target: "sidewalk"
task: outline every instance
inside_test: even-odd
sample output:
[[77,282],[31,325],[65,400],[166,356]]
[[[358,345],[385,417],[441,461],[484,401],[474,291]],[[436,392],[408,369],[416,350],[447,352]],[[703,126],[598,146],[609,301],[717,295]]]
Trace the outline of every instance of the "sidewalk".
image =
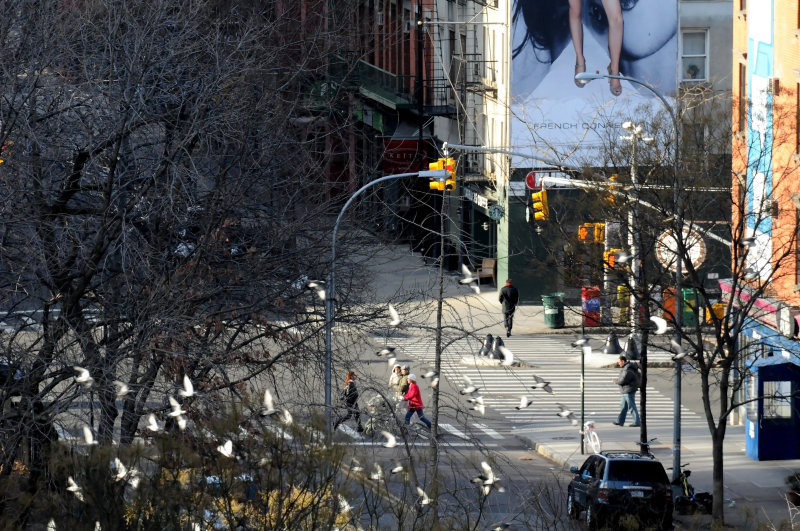
[[[725,522],[735,528],[756,528],[755,522],[770,523],[777,528],[779,523],[789,521],[790,511],[784,498],[786,477],[800,469],[800,460],[780,461],[755,461],[745,455],[745,431],[743,426],[728,426],[724,446],[724,478],[726,505]],[[424,264],[421,255],[409,253],[407,246],[380,248],[385,259],[375,276],[378,300],[391,295],[401,288],[405,290],[434,285],[438,269]],[[482,283],[480,295],[470,295],[469,306],[464,302],[470,291],[457,283],[458,275],[446,272],[444,295],[450,307],[487,327],[482,333],[504,334],[497,286]],[[565,466],[579,466],[587,456],[580,454],[578,437],[575,427],[565,422],[564,428],[549,428],[519,427],[515,434],[528,442],[532,449]],[[712,447],[708,428],[696,424],[691,427],[681,426],[681,462],[692,470],[691,482],[698,491],[712,491]],[[564,335],[565,343],[577,338],[582,334],[580,307],[565,307],[565,328],[553,329],[545,325],[544,310],[541,305],[518,306],[514,321],[513,336]],[[638,449],[634,442],[638,436],[638,430],[610,425],[596,427],[602,440],[605,435],[604,448]],[[672,466],[673,429],[663,423],[648,426],[648,435],[660,437],[651,450],[667,469]],[[594,366],[614,366],[617,356],[600,353],[610,329],[586,327],[585,333],[593,337],[594,355],[585,362]],[[685,377],[682,389],[682,406],[702,414],[699,387],[690,375]],[[667,394],[672,388],[674,371],[666,368],[649,370],[649,384]],[[676,528],[690,529],[707,527],[709,516],[675,516]],[[651,348],[651,359],[669,360],[669,353]],[[581,364],[578,353],[566,363]],[[625,335],[617,327],[620,344],[624,344]],[[800,519],[795,511],[795,521],[800,523]]]

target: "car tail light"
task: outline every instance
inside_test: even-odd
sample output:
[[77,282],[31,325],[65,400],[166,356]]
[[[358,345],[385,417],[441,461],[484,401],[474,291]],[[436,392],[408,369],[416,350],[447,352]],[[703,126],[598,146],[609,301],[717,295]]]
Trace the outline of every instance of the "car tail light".
[[674,501],[673,500],[673,493],[671,488],[667,488],[665,491],[667,500],[670,502]]
[[600,488],[597,492],[597,501],[602,503],[606,503],[608,502],[609,494],[610,490],[606,488]]

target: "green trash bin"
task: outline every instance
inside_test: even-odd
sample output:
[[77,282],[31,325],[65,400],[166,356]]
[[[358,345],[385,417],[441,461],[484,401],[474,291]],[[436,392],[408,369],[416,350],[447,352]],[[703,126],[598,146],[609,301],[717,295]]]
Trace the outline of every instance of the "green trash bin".
[[697,325],[698,303],[698,291],[694,288],[684,288],[681,290],[682,296],[682,326],[687,327],[693,327]]
[[564,305],[562,299],[563,293],[552,293],[547,295],[542,295],[542,299],[544,308],[544,322],[547,327],[555,329],[564,327]]

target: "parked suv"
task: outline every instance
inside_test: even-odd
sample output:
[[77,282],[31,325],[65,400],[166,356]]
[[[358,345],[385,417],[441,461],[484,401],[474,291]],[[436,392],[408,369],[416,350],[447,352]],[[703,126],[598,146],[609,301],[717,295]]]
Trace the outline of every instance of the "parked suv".
[[622,515],[632,515],[643,525],[654,525],[663,530],[672,529],[673,498],[669,480],[662,464],[651,455],[625,451],[605,451],[588,457],[581,467],[572,467],[571,472],[575,474],[568,487],[568,513],[571,518],[579,520],[581,512],[585,510],[585,521],[590,530],[610,525]]

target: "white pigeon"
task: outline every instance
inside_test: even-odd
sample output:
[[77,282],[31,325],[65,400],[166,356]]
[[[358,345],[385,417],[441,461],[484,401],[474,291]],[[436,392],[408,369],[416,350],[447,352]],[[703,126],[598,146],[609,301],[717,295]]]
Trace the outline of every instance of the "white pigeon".
[[420,499],[418,503],[422,506],[428,505],[432,502],[428,496],[423,489],[418,486],[417,487],[417,492],[420,497]]
[[471,407],[470,410],[474,410],[479,412],[481,415],[485,415],[485,405],[482,403],[477,403],[477,404]]
[[421,374],[422,379],[423,378],[431,378],[437,376],[438,374],[435,370],[431,369]]
[[500,479],[495,476],[491,467],[486,461],[482,461],[481,466],[483,470],[483,476],[486,478],[482,481],[484,485],[491,485]]
[[180,389],[178,392],[181,397],[188,398],[194,396],[194,389],[193,384],[188,376],[189,375],[184,375],[183,380],[183,389]]
[[284,424],[289,425],[293,423],[293,417],[290,412],[286,409],[281,410],[281,420]]
[[560,412],[556,414],[560,417],[566,418],[571,420],[572,425],[576,425],[579,423],[575,417],[573,412],[561,404],[557,403],[556,405],[560,408]]
[[519,405],[514,407],[516,408],[514,409],[520,410],[526,408],[534,402],[528,398],[528,397],[524,395],[522,396],[521,396]]
[[480,289],[479,278],[464,264],[462,264],[462,272],[464,276],[463,278],[459,280],[459,284],[465,285],[469,285],[472,290],[477,294],[480,294]]
[[668,329],[666,320],[660,317],[655,316],[651,316],[650,319],[656,326],[654,333],[658,335],[664,334]]
[[168,414],[169,416],[174,417],[179,417],[187,412],[181,408],[181,406],[174,397],[170,396],[169,395],[168,399],[172,409]]
[[679,361],[688,356],[693,356],[693,353],[684,349],[673,337],[670,341],[671,346],[675,353],[672,357],[672,361]]
[[392,433],[385,431],[381,431],[381,434],[385,437],[386,441],[383,445],[386,448],[393,448],[397,446],[397,442],[395,437]]
[[156,432],[160,429],[157,421],[155,415],[151,414],[148,417],[148,422],[147,426],[146,426],[149,431]]
[[437,377],[436,377],[432,380],[431,385],[431,387],[434,388],[438,387],[439,382],[439,378]]
[[473,384],[472,380],[466,375],[462,375],[465,382],[465,386],[460,390],[461,395],[472,394],[477,392],[479,388]]
[[397,358],[395,357],[391,357],[387,359],[390,369],[393,368],[397,360]]
[[352,462],[351,469],[352,472],[359,472],[363,471],[363,468],[358,460],[354,458],[352,458]]
[[229,458],[233,457],[233,447],[231,439],[227,439],[223,444],[217,447],[217,450],[224,456]]
[[467,402],[470,403],[484,404],[484,401],[482,396],[480,395],[476,395],[478,396],[471,397],[467,399]]
[[380,357],[392,354],[395,350],[397,348],[393,347],[386,347],[376,352],[376,356]]
[[507,366],[513,365],[514,361],[514,356],[511,350],[501,344],[498,349],[503,356],[503,360],[500,365]]
[[399,473],[403,471],[403,467],[401,464],[397,463],[396,463],[394,467],[390,470],[391,474],[395,474]]
[[86,445],[97,445],[98,443],[94,438],[91,429],[85,424],[82,429],[84,441]]
[[180,415],[176,417],[177,424],[178,423],[179,430],[185,430],[187,425],[187,419],[182,415]]
[[269,389],[265,389],[263,397],[263,407],[260,413],[263,416],[270,416],[278,413],[278,410],[274,408],[273,398]]
[[82,491],[81,487],[79,487],[72,477],[73,476],[68,476],[67,481],[68,487],[67,485],[67,490],[73,493],[79,501],[84,502],[85,500]]
[[580,347],[588,343],[591,339],[590,337],[584,336],[580,338],[579,338],[575,341],[572,344],[573,347]]
[[113,383],[116,388],[116,392],[115,394],[116,398],[121,398],[129,393],[129,388],[127,384],[118,380],[114,380]]
[[95,381],[91,376],[88,370],[82,367],[78,366],[73,366],[76,373],[75,382],[83,385],[88,387]]
[[615,255],[615,263],[623,264],[628,262],[632,257],[631,253],[630,253],[626,251],[618,251]]
[[553,392],[549,381],[546,381],[542,378],[536,375],[532,375],[535,381],[535,383],[531,388],[536,390],[541,389],[551,394]]
[[46,531],[56,531],[57,528],[55,522],[53,518],[51,518],[48,522],[46,529]]
[[383,478],[383,471],[379,464],[375,462],[373,471],[370,475],[370,479],[377,481],[384,479]]
[[742,239],[740,243],[743,247],[747,249],[752,247],[755,246],[755,237],[747,237]]
[[112,468],[115,472],[114,477],[115,481],[119,481],[125,478],[127,474],[127,469],[118,457],[115,457],[112,463]]
[[398,313],[393,305],[389,304],[388,309],[391,319],[389,323],[390,326],[395,327],[399,325],[401,321]]
[[351,505],[349,503],[345,497],[340,494],[338,496],[339,508],[339,512],[342,513],[346,513],[351,511],[352,509]]

